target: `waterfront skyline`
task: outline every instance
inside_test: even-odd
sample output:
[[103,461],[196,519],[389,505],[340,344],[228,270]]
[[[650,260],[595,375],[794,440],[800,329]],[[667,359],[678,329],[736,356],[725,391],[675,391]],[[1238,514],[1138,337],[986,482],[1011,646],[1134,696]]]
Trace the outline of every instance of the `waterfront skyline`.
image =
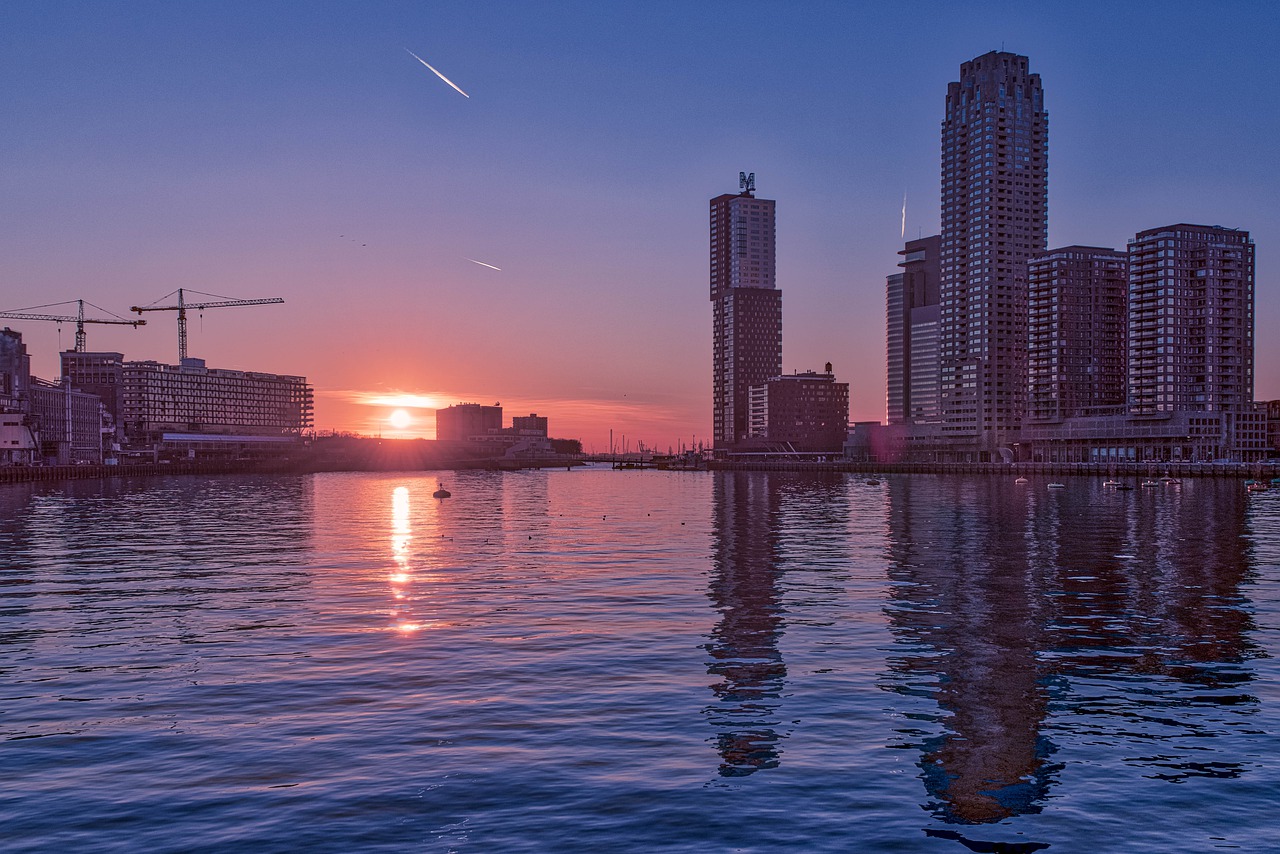
[[[904,223],[907,238],[939,232],[938,150],[946,87],[961,63],[996,48],[1027,56],[1046,83],[1046,107],[1053,120],[1048,245],[1123,246],[1136,232],[1178,221],[1246,228],[1259,244],[1256,399],[1280,398],[1280,303],[1271,295],[1272,248],[1280,244],[1279,181],[1266,166],[1280,118],[1268,45],[1278,26],[1258,3],[1225,4],[1211,17],[1187,4],[1121,7],[1091,4],[1033,13],[1007,3],[960,10],[933,3],[904,8],[817,6],[799,12],[763,4],[653,5],[640,10],[576,4],[339,5],[7,3],[0,11],[0,69],[12,83],[0,97],[9,125],[3,152],[0,309],[82,298],[122,314],[181,287],[242,298],[282,296],[286,305],[213,312],[190,320],[191,352],[213,367],[306,375],[316,388],[317,427],[417,436],[435,408],[466,400],[549,416],[551,433],[604,449],[610,431],[659,447],[711,439],[705,199],[732,190],[738,171],[756,172],[760,196],[779,201],[777,286],[787,293],[784,373],[830,363],[850,385],[851,420],[885,419],[883,277],[895,271]],[[145,328],[90,327],[88,349],[123,351],[129,359],[177,360],[173,318],[156,314]],[[59,350],[72,347],[72,327],[9,321],[24,334],[38,376],[56,376]],[[461,98],[413,57],[420,56],[470,95]],[[385,420],[401,407],[418,419],[402,431]]]

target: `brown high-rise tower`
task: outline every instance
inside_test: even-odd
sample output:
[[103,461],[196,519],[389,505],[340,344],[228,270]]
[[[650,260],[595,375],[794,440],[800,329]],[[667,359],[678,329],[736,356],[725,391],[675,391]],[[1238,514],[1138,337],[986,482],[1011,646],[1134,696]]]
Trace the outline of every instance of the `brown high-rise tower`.
[[775,201],[754,198],[754,176],[741,175],[742,193],[717,196],[710,201],[710,297],[713,304],[713,431],[715,449],[729,449],[745,440],[749,432],[749,393],[752,386],[759,385],[782,373],[782,325],[781,292],[777,289],[775,277]]

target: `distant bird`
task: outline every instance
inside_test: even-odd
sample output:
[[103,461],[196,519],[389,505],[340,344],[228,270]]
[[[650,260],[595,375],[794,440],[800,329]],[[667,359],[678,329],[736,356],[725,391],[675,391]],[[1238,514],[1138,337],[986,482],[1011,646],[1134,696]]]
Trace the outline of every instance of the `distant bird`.
[[405,48],[407,52],[455,90],[469,99],[470,96],[440,72],[420,57],[415,54],[407,48]]
[[495,266],[478,260],[463,256],[467,260],[475,264],[486,267],[492,269],[496,271],[501,271],[501,268]]

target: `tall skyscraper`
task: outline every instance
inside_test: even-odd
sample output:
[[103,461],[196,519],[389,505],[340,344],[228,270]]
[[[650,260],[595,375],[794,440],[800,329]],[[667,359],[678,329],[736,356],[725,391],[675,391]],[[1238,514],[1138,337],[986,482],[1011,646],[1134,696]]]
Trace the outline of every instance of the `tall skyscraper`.
[[[1253,412],[1255,247],[1247,231],[1213,226],[1177,224],[1139,232],[1129,244],[1129,353],[1128,386],[1130,413],[1136,416],[1178,411],[1238,414]],[[1229,426],[1230,417],[1223,422],[1225,434]]]
[[782,374],[782,320],[781,295],[775,280],[775,201],[754,197],[754,175],[740,177],[741,193],[721,195],[710,200],[710,298],[713,304],[713,431],[715,449],[729,449],[749,438],[750,388]]
[[935,423],[939,417],[939,374],[938,347],[940,299],[939,235],[907,242],[902,252],[901,273],[890,275],[887,280],[887,320],[888,424]]
[[942,203],[940,363],[942,437],[956,454],[982,460],[1000,458],[994,454],[1016,442],[1025,407],[1027,376],[1027,260],[1047,247],[1047,119],[1039,75],[1030,73],[1026,56],[993,51],[961,65],[960,80],[949,84],[942,133],[941,199]]
[[1057,422],[1067,418],[1123,413],[1126,402],[1127,289],[1127,255],[1124,251],[1086,246],[1069,246],[1040,254],[1029,261],[1029,378],[1027,420]]

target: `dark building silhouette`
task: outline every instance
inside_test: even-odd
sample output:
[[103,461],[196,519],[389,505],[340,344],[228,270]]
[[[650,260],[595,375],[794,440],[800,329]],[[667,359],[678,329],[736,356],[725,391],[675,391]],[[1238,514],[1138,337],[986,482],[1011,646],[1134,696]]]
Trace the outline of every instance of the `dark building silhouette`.
[[538,416],[535,412],[527,416],[512,416],[512,429],[516,434],[525,435],[547,436],[549,428],[548,418],[544,416]]
[[503,411],[501,405],[485,406],[473,403],[461,403],[442,409],[436,410],[436,435],[438,440],[464,442],[476,437],[483,437],[493,433],[501,433],[503,426]]

